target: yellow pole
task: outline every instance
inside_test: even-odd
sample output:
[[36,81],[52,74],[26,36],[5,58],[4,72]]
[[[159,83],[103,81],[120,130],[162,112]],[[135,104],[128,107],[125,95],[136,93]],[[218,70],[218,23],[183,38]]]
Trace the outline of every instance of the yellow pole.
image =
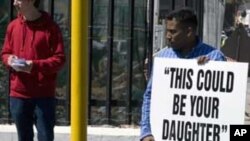
[[71,141],[87,141],[87,99],[88,77],[88,0],[72,0],[71,7]]

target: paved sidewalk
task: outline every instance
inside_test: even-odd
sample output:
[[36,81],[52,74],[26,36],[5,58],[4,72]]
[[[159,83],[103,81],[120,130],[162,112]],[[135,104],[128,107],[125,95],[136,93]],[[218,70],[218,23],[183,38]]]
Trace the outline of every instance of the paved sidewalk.
[[[87,141],[139,141],[139,130],[137,127],[136,129],[132,128],[116,128],[92,127],[89,126],[87,129],[88,134]],[[0,125],[0,141],[17,141],[17,139],[16,130],[14,125]],[[55,140],[53,141],[70,141],[70,126],[56,126],[55,129]],[[35,133],[35,136],[34,141],[37,141],[37,138]]]

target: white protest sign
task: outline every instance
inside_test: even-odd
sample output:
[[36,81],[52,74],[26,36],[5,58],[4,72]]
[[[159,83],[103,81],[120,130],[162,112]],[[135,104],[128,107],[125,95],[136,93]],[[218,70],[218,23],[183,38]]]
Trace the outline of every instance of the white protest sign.
[[230,124],[243,124],[244,122],[245,105],[247,81],[247,76],[248,64],[246,63],[227,62],[217,61],[210,61],[204,65],[198,65],[196,59],[185,60],[179,59],[155,58],[153,73],[153,79],[151,101],[151,108],[150,115],[151,129],[156,141],[229,141],[229,133]]

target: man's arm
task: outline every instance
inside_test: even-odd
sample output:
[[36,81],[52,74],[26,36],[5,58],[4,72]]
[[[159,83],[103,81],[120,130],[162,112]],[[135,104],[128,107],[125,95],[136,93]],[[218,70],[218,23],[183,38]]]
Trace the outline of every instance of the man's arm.
[[11,68],[10,65],[12,58],[16,58],[15,57],[12,53],[13,53],[12,48],[10,44],[11,35],[13,26],[9,25],[8,26],[6,32],[5,38],[3,46],[1,53],[1,58],[4,65],[8,67],[6,68]]
[[[148,84],[143,97],[142,111],[141,118],[141,123],[140,128],[141,126],[141,133],[140,138],[142,141],[147,141],[143,138],[147,139],[145,138],[151,136],[152,136],[150,122],[150,109],[151,95],[152,81],[152,77],[151,77],[148,82]],[[151,140],[147,140],[148,141],[152,141]]]

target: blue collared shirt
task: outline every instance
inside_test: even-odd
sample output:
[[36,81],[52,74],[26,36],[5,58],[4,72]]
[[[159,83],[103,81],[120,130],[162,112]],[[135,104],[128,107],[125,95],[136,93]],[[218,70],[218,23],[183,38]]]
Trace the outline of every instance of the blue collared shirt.
[[[224,61],[226,60],[225,57],[221,51],[211,46],[201,42],[200,40],[198,43],[187,55],[183,56],[182,55],[179,51],[175,50],[172,48],[165,48],[158,52],[155,57],[172,58],[189,59],[193,59],[203,55],[207,56],[210,60],[220,61]],[[140,125],[141,129],[141,133],[140,138],[142,139],[147,136],[152,135],[151,133],[150,118],[150,105],[151,97],[152,79],[152,75],[148,82],[147,87],[144,94],[142,108],[141,122]]]

